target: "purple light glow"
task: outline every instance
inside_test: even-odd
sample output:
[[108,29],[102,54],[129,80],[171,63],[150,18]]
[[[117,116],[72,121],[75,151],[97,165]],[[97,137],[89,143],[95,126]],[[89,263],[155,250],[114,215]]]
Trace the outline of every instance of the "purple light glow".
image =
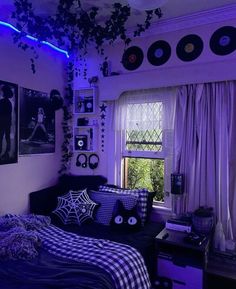
[[[64,50],[59,48],[52,44],[46,41],[40,41],[36,38],[32,36],[27,34],[25,37],[31,40],[36,42],[40,42],[42,44],[46,45],[55,50],[63,54],[68,58],[69,58],[69,56],[68,52]],[[15,27],[13,25],[6,22],[0,21],[0,25],[6,27],[7,27],[13,30],[18,33],[21,33],[21,31],[20,31]]]

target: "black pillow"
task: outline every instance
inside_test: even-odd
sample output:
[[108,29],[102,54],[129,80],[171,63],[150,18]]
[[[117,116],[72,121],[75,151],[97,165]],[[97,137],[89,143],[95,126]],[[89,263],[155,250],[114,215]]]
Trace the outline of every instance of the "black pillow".
[[126,209],[123,204],[122,201],[118,200],[117,201],[114,207],[112,218],[110,224],[113,229],[118,230],[130,232],[131,231],[135,231],[141,228],[141,219],[138,213],[137,205],[135,206],[131,209]]

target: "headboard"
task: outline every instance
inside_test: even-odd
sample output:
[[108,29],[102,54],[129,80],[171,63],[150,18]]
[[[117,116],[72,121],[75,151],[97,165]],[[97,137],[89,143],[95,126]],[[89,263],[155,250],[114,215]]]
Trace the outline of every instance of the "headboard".
[[64,175],[59,178],[58,184],[53,186],[49,187],[36,191],[30,193],[29,196],[30,213],[38,214],[43,215],[49,215],[56,208],[57,204],[57,197],[65,193],[70,190],[81,190],[87,188],[91,190],[97,190],[99,186],[107,183],[107,179],[103,176],[97,175],[86,175],[82,176],[70,175]]

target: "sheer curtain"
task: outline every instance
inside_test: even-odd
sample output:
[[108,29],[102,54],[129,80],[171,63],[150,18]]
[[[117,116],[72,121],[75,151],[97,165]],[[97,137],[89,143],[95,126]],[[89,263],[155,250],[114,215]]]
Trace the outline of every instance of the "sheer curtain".
[[[140,90],[128,91],[122,94],[119,99],[115,102],[114,121],[114,127],[116,134],[116,136],[125,131],[131,129],[137,129],[136,123],[139,129],[147,130],[151,130],[152,128],[157,129],[156,122],[159,122],[160,127],[163,132],[163,137],[162,141],[163,147],[162,156],[165,160],[165,175],[164,186],[166,192],[170,192],[170,175],[172,171],[173,167],[173,134],[175,114],[175,108],[177,88],[175,87],[167,87],[165,88],[161,88]],[[149,115],[147,123],[144,121],[146,117],[146,112],[143,116],[138,110],[134,110],[132,114],[128,113],[128,106],[132,104],[150,103],[154,103],[159,102],[163,104],[163,114],[160,123],[159,120],[160,116],[158,116],[158,113],[152,117]],[[119,167],[121,156],[118,152],[122,150],[118,147],[123,145],[118,141],[117,158],[118,161],[115,166]],[[156,113],[150,110],[150,114]]]
[[[137,119],[141,120],[142,125],[144,125],[145,121],[142,121],[143,115],[137,115],[138,111],[132,114],[128,114],[127,108],[129,104],[146,103],[150,103],[160,101],[165,103],[164,108],[162,128],[165,129],[173,129],[174,123],[175,100],[177,88],[175,87],[168,87],[166,88],[150,89],[140,90],[128,91],[122,94],[119,99],[115,102],[115,106],[114,125],[116,131],[122,131],[128,129],[134,129],[133,125]],[[147,125],[147,128],[151,128],[150,121]]]
[[222,222],[225,234],[227,239],[233,239],[233,226],[236,230],[236,216],[235,212],[236,204],[236,197],[235,199],[236,187],[235,155],[236,135],[234,127],[236,119],[236,107],[235,82],[228,82],[188,85],[180,87],[177,95],[176,106],[174,155],[175,171],[185,174],[185,190],[184,211],[192,211],[201,206],[209,206],[213,207],[218,221]]

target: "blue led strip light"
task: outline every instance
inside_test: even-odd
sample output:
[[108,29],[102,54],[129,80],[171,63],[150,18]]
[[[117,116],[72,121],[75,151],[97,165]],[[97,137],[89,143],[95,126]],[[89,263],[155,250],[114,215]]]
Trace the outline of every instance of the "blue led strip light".
[[[59,48],[52,44],[46,41],[40,41],[36,38],[32,36],[27,34],[26,36],[25,34],[25,37],[33,41],[39,42],[46,45],[55,50],[66,55],[67,58],[69,58],[69,56],[68,52],[64,50]],[[16,32],[19,33],[21,33],[21,31],[20,31],[15,27],[13,25],[6,22],[0,21],[0,25],[10,28]]]

